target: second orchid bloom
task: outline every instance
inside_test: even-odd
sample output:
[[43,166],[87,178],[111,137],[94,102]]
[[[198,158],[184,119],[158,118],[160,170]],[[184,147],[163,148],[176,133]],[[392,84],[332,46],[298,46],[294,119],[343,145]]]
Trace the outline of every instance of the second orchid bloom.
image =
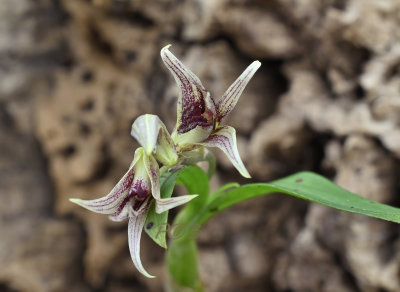
[[216,147],[220,149],[224,152],[235,167],[244,177],[249,178],[250,176],[241,159],[238,152],[236,140],[236,132],[233,127],[220,125],[231,111],[232,111],[244,89],[254,74],[261,65],[260,61],[254,61],[236,80],[219,99],[213,98],[210,93],[206,90],[197,76],[184,65],[168,50],[169,46],[165,46],[161,51],[161,56],[163,61],[172,74],[179,88],[179,92],[177,106],[177,123],[171,137],[180,150],[190,149],[196,146]]
[[240,173],[245,177],[250,177],[238,153],[236,139],[236,133],[233,127],[221,125],[227,115],[232,111],[245,87],[262,63],[254,61],[238,78],[219,99],[214,99],[204,87],[198,77],[188,69],[169,51],[168,46],[161,49],[161,57],[165,64],[172,74],[179,88],[177,107],[177,123],[171,136],[165,126],[157,116],[148,114],[138,117],[133,124],[131,134],[142,146],[135,151],[134,158],[127,172],[108,195],[102,198],[91,200],[71,199],[71,201],[87,209],[97,213],[108,214],[111,220],[118,221],[129,219],[128,230],[129,248],[134,265],[144,276],[153,277],[143,268],[140,258],[140,238],[152,200],[155,200],[156,212],[161,213],[192,200],[197,195],[189,195],[162,199],[160,193],[160,165],[167,168],[184,163],[185,153],[207,147],[215,147],[221,149]]

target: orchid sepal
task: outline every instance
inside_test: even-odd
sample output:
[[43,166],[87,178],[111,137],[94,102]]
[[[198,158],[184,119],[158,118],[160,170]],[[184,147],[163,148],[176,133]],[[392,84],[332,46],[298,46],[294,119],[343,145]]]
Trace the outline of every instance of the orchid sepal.
[[144,268],[141,261],[140,256],[140,241],[143,228],[146,220],[148,208],[136,216],[129,216],[128,229],[128,242],[131,258],[135,267],[137,268],[140,273],[149,278],[156,278],[147,272]]
[[133,182],[134,178],[134,167],[141,158],[141,151],[139,147],[135,152],[134,158],[128,170],[120,180],[111,191],[109,194],[104,197],[92,200],[84,200],[76,198],[72,198],[68,199],[72,202],[82,207],[96,213],[105,214],[111,215],[117,211],[119,207],[119,205],[124,199],[126,195],[129,191],[129,189]]
[[207,147],[214,147],[218,148],[223,151],[228,158],[234,166],[240,173],[240,174],[246,178],[250,178],[251,177],[249,173],[243,163],[241,159],[237,148],[236,137],[236,132],[234,128],[229,126],[224,126],[219,128],[214,132],[203,142],[197,144]]
[[157,199],[156,200],[156,214],[160,214],[171,209],[184,204],[199,196],[197,194],[193,194],[191,195],[185,195],[176,197],[161,199],[163,198]]
[[[174,131],[175,135],[182,135],[198,127],[205,128],[209,128],[213,126],[212,117],[214,109],[212,107],[208,110],[207,106],[211,106],[213,102],[208,92],[206,91],[199,78],[173,55],[168,49],[171,45],[168,45],[161,50],[161,58],[166,66],[172,74],[178,86],[177,117],[177,123]],[[175,143],[180,144],[173,136]]]
[[233,109],[238,101],[242,93],[250,80],[261,65],[260,61],[253,61],[242,73],[231,85],[222,96],[216,103],[216,110],[217,114],[216,123],[220,124],[225,118]]

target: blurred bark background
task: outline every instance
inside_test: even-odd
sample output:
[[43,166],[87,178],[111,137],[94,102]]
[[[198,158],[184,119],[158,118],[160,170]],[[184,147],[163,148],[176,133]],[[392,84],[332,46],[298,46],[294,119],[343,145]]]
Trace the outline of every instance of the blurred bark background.
[[[161,291],[165,275],[163,264],[164,251],[143,235],[142,242],[142,257],[145,267],[158,277],[154,280],[144,278],[132,266],[127,244],[126,222],[110,222],[107,217],[89,212],[68,202],[69,197],[95,198],[106,194],[128,168],[137,144],[129,135],[131,124],[141,113],[159,114],[171,130],[175,122],[177,87],[161,61],[158,51],[167,44],[172,43],[171,51],[196,73],[213,95],[220,95],[253,60],[260,59],[262,66],[246,89],[229,121],[238,131],[239,151],[255,181],[267,181],[302,170],[316,171],[332,179],[341,186],[368,198],[399,206],[400,107],[400,2],[396,0],[150,0],[1,0],[0,5],[0,253],[0,291]],[[280,195],[273,195],[247,202],[222,213],[204,227],[199,237],[201,273],[209,291],[400,291],[400,227],[395,224],[341,212]],[[245,182],[218,151],[219,167],[213,187],[229,181]]]

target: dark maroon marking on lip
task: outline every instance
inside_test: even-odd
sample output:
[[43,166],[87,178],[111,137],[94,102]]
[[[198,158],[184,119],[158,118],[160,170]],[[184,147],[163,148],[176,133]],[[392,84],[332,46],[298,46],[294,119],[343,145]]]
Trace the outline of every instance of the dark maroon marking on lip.
[[144,201],[135,200],[132,206],[133,210],[138,211],[143,203]]
[[127,197],[133,197],[137,200],[142,201],[150,194],[149,188],[145,185],[142,179],[138,179],[133,183],[135,184],[132,184]]
[[148,207],[149,209],[150,204],[152,201],[152,199],[146,198],[148,199],[140,200],[135,200],[132,205],[133,210],[136,211],[138,211],[144,204],[143,210],[147,209]]
[[132,195],[128,195],[128,196],[124,198],[124,199],[119,206],[117,210],[117,211],[112,215],[117,216],[121,213],[123,209],[129,201],[133,196]]
[[146,225],[146,229],[149,230],[154,226],[154,223],[153,222],[150,222]]
[[144,184],[142,180],[137,180],[131,188],[130,193],[130,194],[132,193],[136,199],[141,201],[145,199],[149,194],[149,190],[148,189]]
[[300,178],[296,180],[296,183],[300,183],[303,182],[303,179]]
[[179,134],[182,134],[187,132],[193,129],[198,126],[205,127],[207,127],[213,124],[212,122],[210,123],[203,115],[205,111],[205,108],[204,101],[201,102],[195,102],[188,107],[183,108],[181,118],[181,123],[177,130]]

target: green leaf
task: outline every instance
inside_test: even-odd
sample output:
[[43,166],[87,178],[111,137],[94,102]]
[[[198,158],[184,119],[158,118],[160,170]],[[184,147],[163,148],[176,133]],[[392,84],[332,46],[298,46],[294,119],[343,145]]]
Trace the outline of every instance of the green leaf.
[[343,189],[327,179],[321,176],[311,172],[302,172],[268,183],[263,183],[247,184],[227,192],[212,201],[192,219],[192,223],[202,224],[215,214],[237,203],[256,197],[273,193],[283,193],[316,203],[341,210],[400,223],[400,209],[376,202],[367,199]]
[[197,166],[191,166],[186,168],[185,172],[181,172],[177,180],[177,184],[183,185],[187,190],[188,194],[198,194],[199,196],[191,201],[185,205],[185,209],[193,209],[197,210],[202,207],[208,199],[209,189],[209,182],[207,174],[203,170]]
[[150,206],[150,208],[146,220],[145,224],[144,229],[149,236],[160,246],[167,249],[166,239],[166,235],[168,227],[168,222],[167,224],[168,216],[168,210],[158,215],[155,211],[155,202],[153,201]]
[[[325,178],[311,172],[302,172],[268,183],[258,183],[239,186],[234,183],[225,185],[212,195],[207,196],[199,177],[195,179],[190,177],[189,172],[178,179],[190,190],[200,194],[203,199],[196,203],[197,198],[188,204],[178,215],[174,223],[198,227],[205,223],[209,218],[221,211],[233,205],[252,198],[273,193],[282,193],[345,211],[356,213],[400,223],[400,209],[372,201],[359,196],[341,188]],[[193,233],[192,234],[172,241],[167,252],[167,263],[174,287],[190,287],[200,292],[202,288],[198,275],[197,264],[197,250]]]

